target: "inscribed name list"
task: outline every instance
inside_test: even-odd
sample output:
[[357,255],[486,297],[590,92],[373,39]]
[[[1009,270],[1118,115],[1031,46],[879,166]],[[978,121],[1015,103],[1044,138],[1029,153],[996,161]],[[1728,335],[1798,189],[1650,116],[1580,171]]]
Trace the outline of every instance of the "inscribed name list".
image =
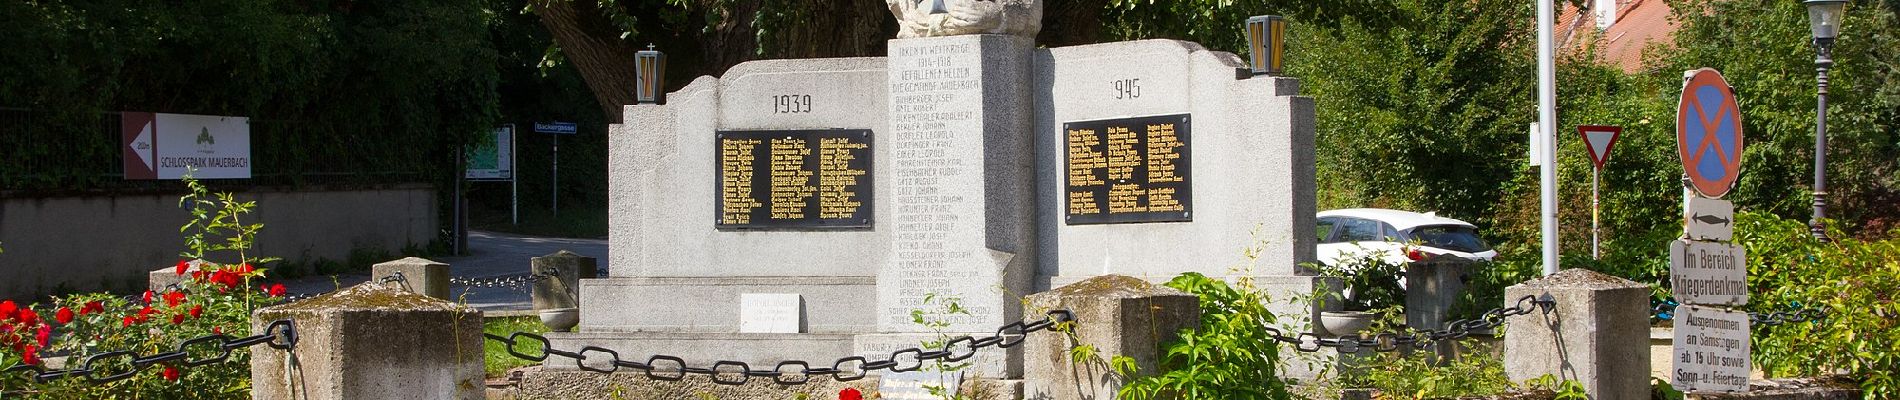
[[982,59],[977,42],[939,39],[892,42],[889,63],[890,151],[892,209],[892,261],[879,277],[879,327],[886,331],[907,331],[923,329],[911,322],[910,311],[940,306],[925,303],[926,296],[959,297],[969,313],[945,316],[951,331],[975,331],[995,321],[1002,305],[983,296],[993,292],[998,279],[984,240],[984,141]]
[[871,226],[872,206],[871,131],[862,129],[839,130],[721,131],[717,133],[719,205],[715,224],[718,229],[774,229],[867,228]]
[[1192,208],[1189,141],[1191,128],[1189,114],[1180,114],[1064,123],[1065,142],[1066,222],[1070,225],[1145,222],[1190,222]]

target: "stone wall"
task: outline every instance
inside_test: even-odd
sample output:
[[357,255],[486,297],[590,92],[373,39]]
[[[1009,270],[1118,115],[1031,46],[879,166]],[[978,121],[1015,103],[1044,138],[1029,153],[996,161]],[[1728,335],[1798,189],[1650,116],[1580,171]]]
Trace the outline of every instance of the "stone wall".
[[[175,263],[185,244],[178,228],[189,220],[188,211],[178,207],[178,193],[58,197],[8,197],[0,200],[0,268],[6,275],[0,282],[0,298],[20,298],[45,294],[57,288],[92,290],[108,287],[145,287],[146,272]],[[424,246],[434,239],[441,226],[435,188],[427,185],[403,185],[381,189],[314,191],[276,191],[267,189],[238,194],[238,199],[258,203],[252,222],[266,224],[257,240],[258,254],[292,261],[317,259],[346,260],[353,249],[382,249],[395,252],[408,245]]]

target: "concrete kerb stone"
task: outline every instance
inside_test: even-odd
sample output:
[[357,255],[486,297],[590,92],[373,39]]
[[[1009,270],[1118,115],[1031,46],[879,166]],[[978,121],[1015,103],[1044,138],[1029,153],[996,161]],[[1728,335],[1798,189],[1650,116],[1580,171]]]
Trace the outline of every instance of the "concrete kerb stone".
[[1505,371],[1511,380],[1520,382],[1548,375],[1581,383],[1593,399],[1637,399],[1650,397],[1649,370],[1650,365],[1648,303],[1650,290],[1647,285],[1583,269],[1568,269],[1555,274],[1509,287],[1504,298],[1508,300],[1531,296],[1554,301],[1556,305],[1548,311],[1510,317],[1507,321],[1504,348]]
[[483,317],[481,311],[403,290],[395,285],[370,282],[294,303],[262,308],[253,313],[252,330],[260,333],[274,320],[292,320],[299,340],[288,352],[257,347],[250,362],[254,400],[395,399],[483,399]]
[[551,278],[535,281],[532,286],[531,298],[534,309],[541,310],[578,307],[579,299],[579,280],[597,278],[597,260],[592,257],[581,256],[566,250],[561,250],[551,254],[531,259],[530,276],[547,276]]
[[445,300],[450,299],[450,265],[418,257],[408,257],[376,264],[372,268],[372,282],[401,273],[407,288],[413,292]]
[[[1035,309],[1069,309],[1076,315],[1074,336],[1054,332],[1029,335],[1025,343],[1025,399],[1113,399],[1126,378],[1113,371],[1107,361],[1114,356],[1125,356],[1133,359],[1141,374],[1157,374],[1161,357],[1161,344],[1175,339],[1180,330],[1197,326],[1200,318],[1199,300],[1196,296],[1133,277],[1118,275],[1103,275],[1049,291],[1029,296],[1029,305]],[[1100,358],[1079,362],[1072,361],[1069,349],[1082,345],[1092,346]]]
[[148,272],[148,290],[156,292],[162,292],[166,290],[171,286],[176,284],[182,285],[185,280],[190,279],[191,273],[195,272],[200,270],[201,265],[206,262],[203,260],[191,260],[183,274],[179,273],[175,265],[160,268]]

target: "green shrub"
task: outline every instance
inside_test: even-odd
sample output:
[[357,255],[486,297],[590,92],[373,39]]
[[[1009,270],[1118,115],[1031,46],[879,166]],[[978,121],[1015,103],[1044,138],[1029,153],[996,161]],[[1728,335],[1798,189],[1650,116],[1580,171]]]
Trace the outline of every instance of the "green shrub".
[[[1164,345],[1164,353],[1160,362],[1161,374],[1132,379],[1122,388],[1117,397],[1124,399],[1178,398],[1189,399],[1284,399],[1290,397],[1286,382],[1276,375],[1282,370],[1278,343],[1269,335],[1266,327],[1276,323],[1276,317],[1264,306],[1269,299],[1244,276],[1233,286],[1197,273],[1186,273],[1171,280],[1166,286],[1199,296],[1201,313],[1199,328],[1182,331],[1176,341]],[[1134,376],[1133,363],[1119,357],[1111,363],[1123,376]]]
[[1837,241],[1821,242],[1811,238],[1808,228],[1800,221],[1779,218],[1770,214],[1738,212],[1735,242],[1745,246],[1751,292],[1750,308],[1760,312],[1784,311],[1797,307],[1818,307],[1826,309],[1828,316],[1815,322],[1756,328],[1752,341],[1754,362],[1771,376],[1815,376],[1842,371],[1861,382],[1867,398],[1900,398],[1900,330],[1900,304],[1894,301],[1900,294],[1900,240],[1861,241],[1832,228],[1828,234]]

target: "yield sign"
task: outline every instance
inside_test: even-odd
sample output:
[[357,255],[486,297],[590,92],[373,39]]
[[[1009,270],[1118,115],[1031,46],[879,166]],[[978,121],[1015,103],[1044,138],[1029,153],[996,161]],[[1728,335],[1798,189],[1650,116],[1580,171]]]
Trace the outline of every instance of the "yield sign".
[[1704,68],[1692,72],[1684,87],[1678,107],[1677,126],[1679,155],[1693,188],[1702,196],[1719,198],[1730,191],[1739,174],[1743,148],[1743,124],[1734,93],[1718,71]]
[[1591,158],[1596,168],[1600,170],[1604,165],[1611,149],[1620,135],[1622,128],[1617,126],[1597,125],[1580,125],[1576,128],[1589,149]]

